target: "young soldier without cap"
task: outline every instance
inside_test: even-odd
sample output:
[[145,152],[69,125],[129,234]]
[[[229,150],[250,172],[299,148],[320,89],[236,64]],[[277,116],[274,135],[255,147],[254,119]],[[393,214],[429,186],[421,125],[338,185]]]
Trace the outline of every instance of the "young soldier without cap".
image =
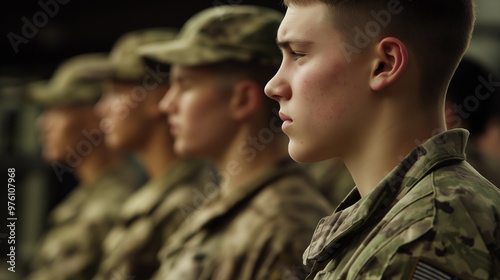
[[284,121],[283,129],[290,139],[288,148],[291,157],[300,162],[312,162],[341,156],[352,175],[357,187],[331,215],[320,222],[304,257],[305,263],[314,265],[309,279],[420,279],[425,273],[432,279],[498,279],[500,272],[500,191],[464,161],[468,132],[461,129],[446,131],[444,112],[445,92],[452,75],[468,45],[474,21],[472,0],[323,0],[285,0],[288,9],[277,34],[277,41],[283,53],[281,68],[266,86],[266,95],[280,102],[280,115]]

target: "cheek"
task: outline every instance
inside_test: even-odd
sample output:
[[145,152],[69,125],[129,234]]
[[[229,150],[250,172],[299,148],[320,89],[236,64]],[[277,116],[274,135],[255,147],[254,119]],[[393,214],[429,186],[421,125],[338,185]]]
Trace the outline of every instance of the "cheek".
[[186,125],[189,129],[190,132],[195,139],[206,139],[210,136],[212,129],[211,129],[214,125],[214,114],[213,109],[209,107],[211,104],[194,104],[194,106],[189,107],[186,116]]
[[204,131],[202,131],[204,125],[199,123],[204,120],[202,117],[204,113],[203,109],[198,102],[188,96],[181,96],[176,106],[177,110],[171,116],[178,124],[180,128],[179,134],[177,134],[175,139],[176,151],[181,152],[176,149],[180,146],[184,146],[188,142],[190,143],[199,139],[205,135],[203,135]]
[[132,111],[137,105],[138,104],[129,102],[130,99],[124,96],[116,99],[111,102],[110,109],[109,117],[114,123],[122,122],[128,118]]
[[63,118],[56,123],[54,125],[54,131],[57,135],[63,139],[69,139],[74,138],[74,134],[78,131],[77,126],[78,128],[78,122],[75,121],[70,119]]
[[177,140],[181,142],[197,153],[205,154],[209,153],[223,142],[226,135],[224,132],[227,127],[227,120],[226,107],[221,103],[207,98],[202,100],[195,100],[191,103],[187,103],[180,109],[184,111],[184,113],[180,115],[180,121],[184,131]]
[[305,113],[311,116],[315,116],[313,122],[319,124],[330,121],[343,119],[353,103],[351,99],[350,94],[347,90],[347,82],[343,73],[343,65],[335,65],[334,67],[324,68],[314,68],[306,73],[303,77],[302,89],[300,91],[303,95],[303,103],[308,104]]
[[74,147],[77,145],[79,132],[72,123],[65,120],[59,120],[53,124],[52,128],[45,141],[44,146],[45,150],[44,153],[46,157],[50,160],[60,160],[64,159],[67,152],[66,149],[68,147]]

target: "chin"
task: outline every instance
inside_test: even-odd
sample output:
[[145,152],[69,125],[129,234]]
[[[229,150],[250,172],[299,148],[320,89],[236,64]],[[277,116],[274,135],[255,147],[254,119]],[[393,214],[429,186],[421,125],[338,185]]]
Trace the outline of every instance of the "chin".
[[124,149],[122,143],[116,139],[111,135],[106,134],[104,144],[105,142],[106,147],[112,150],[117,150],[119,151]]
[[289,147],[288,151],[291,158],[295,161],[301,163],[309,163],[311,162],[307,155],[307,153],[305,153],[299,149],[291,147],[291,145],[289,145]]
[[291,158],[295,161],[301,163],[310,163],[319,162],[328,159],[324,153],[317,154],[313,151],[306,149],[302,146],[297,147],[292,144],[292,142],[291,141],[288,147],[288,151]]
[[60,153],[48,151],[44,151],[42,155],[45,161],[45,162],[49,163],[58,162],[64,162],[65,160],[65,155],[64,155]]
[[[183,157],[189,157],[193,156],[193,154],[181,141],[177,140],[175,140],[174,145],[174,150],[175,154],[176,154]],[[195,154],[194,156],[196,156]]]

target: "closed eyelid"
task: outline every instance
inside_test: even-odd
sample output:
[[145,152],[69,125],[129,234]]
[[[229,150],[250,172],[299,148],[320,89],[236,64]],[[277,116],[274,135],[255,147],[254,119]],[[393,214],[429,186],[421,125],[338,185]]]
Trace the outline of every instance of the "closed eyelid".
[[303,55],[304,52],[302,51],[294,50],[289,43],[285,42],[279,42],[278,45],[280,50],[283,55],[285,55],[285,53],[288,53],[294,55]]

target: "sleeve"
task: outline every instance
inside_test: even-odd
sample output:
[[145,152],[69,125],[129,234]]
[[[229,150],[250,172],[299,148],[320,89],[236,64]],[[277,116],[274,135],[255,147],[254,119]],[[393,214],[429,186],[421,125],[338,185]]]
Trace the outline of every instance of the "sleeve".
[[465,229],[454,222],[452,218],[448,216],[449,220],[437,228],[432,228],[412,242],[406,243],[400,241],[405,234],[411,234],[414,229],[410,227],[386,245],[369,260],[360,273],[368,278],[375,275],[381,275],[383,279],[416,279],[423,275],[432,275],[439,278],[435,279],[489,279],[494,276],[493,267],[498,267],[498,260],[492,257],[487,246],[483,241],[480,234],[470,229]]

